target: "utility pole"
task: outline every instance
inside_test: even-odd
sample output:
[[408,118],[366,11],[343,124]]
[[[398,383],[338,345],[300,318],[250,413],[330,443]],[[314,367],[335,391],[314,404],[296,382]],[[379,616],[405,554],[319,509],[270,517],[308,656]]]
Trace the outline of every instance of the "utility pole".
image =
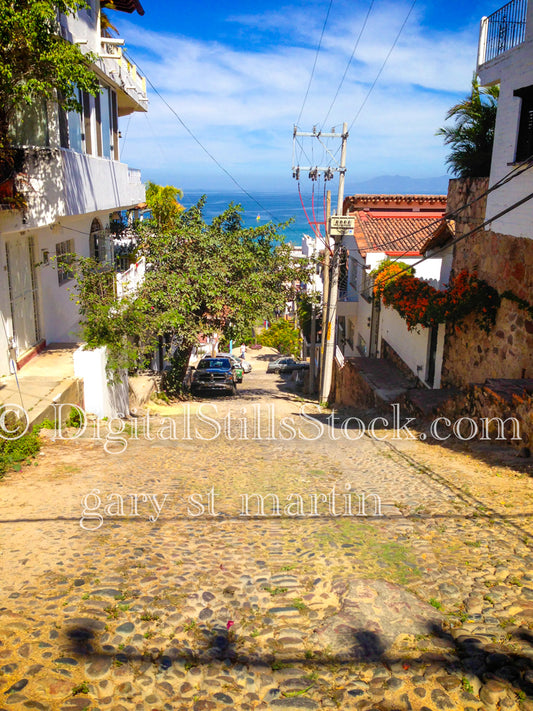
[[[320,395],[319,402],[324,402],[328,400],[331,387],[334,355],[337,308],[340,248],[342,241],[342,232],[334,236],[334,250],[332,262],[332,270],[326,332],[326,337]],[[342,216],[344,196],[344,189],[346,166],[346,153],[348,133],[347,122],[343,124],[341,157],[339,168],[339,186],[337,206],[337,215]]]
[[[319,388],[320,402],[327,400],[331,386],[331,379],[335,341],[336,311],[338,286],[339,260],[338,254],[343,232],[338,225],[336,234],[340,236],[341,240],[335,240],[335,249],[332,262],[333,266],[331,286],[329,276],[330,266],[330,249],[329,238],[331,234],[330,224],[331,220],[331,194],[328,190],[328,205],[326,219],[326,224],[324,276],[324,301],[322,323],[322,339],[320,356],[320,383]],[[300,132],[295,125],[293,132],[293,143],[295,148],[299,137],[315,138],[323,147],[325,155],[329,155],[330,165],[321,167],[317,165],[304,167],[296,165],[295,158],[297,152],[293,151],[293,176],[299,183],[301,171],[308,171],[310,180],[317,181],[322,174],[325,182],[333,179],[335,171],[339,173],[339,188],[337,214],[342,215],[346,166],[346,146],[348,135],[348,125],[344,122],[342,134],[337,133],[334,128],[329,132],[323,132],[314,127],[312,132]],[[322,139],[342,139],[342,143],[340,163],[337,163],[336,156],[327,146]],[[332,163],[336,164],[333,168]]]
[[319,372],[320,378],[318,393],[322,393],[323,388],[325,347],[326,343],[326,333],[328,320],[329,304],[329,294],[330,254],[329,224],[331,213],[331,191],[328,189],[326,199],[326,214],[325,237],[324,263],[323,270],[323,298],[322,321],[321,347],[320,352],[320,368]]

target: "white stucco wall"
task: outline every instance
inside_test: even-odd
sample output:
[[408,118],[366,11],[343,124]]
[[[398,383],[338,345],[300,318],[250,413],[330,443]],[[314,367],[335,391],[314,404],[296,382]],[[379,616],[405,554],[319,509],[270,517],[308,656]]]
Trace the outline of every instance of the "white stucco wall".
[[[529,2],[527,11],[526,42],[502,54],[478,68],[480,81],[483,86],[499,83],[500,87],[490,179],[490,187],[511,171],[515,160],[521,105],[521,99],[512,95],[515,90],[533,85],[533,2]],[[529,170],[492,193],[488,196],[486,215],[488,219],[510,206],[533,191],[533,172]],[[492,223],[489,228],[498,233],[520,237],[533,238],[533,231],[531,217],[533,209],[533,201],[529,201]]]
[[[408,330],[406,323],[394,309],[381,306],[378,348],[383,338],[390,345],[416,376],[425,382],[427,376],[429,348],[429,329],[420,328],[418,332]],[[436,288],[440,288],[448,282],[451,266],[451,249],[419,264],[415,270],[416,276],[427,280]],[[362,297],[352,306],[356,307],[354,346],[356,350],[358,342],[358,333],[365,340],[368,354],[371,333],[370,322],[372,315],[372,304]],[[437,346],[434,387],[439,388],[444,344],[444,327],[440,325]],[[366,262],[370,267],[369,272],[374,269],[388,256],[383,253],[371,253],[366,256]],[[399,260],[409,264],[415,264],[421,257],[403,257]]]
[[86,350],[81,346],[74,354],[74,367],[75,377],[83,379],[84,387],[84,409],[86,413],[95,415],[100,418],[109,417],[125,416],[129,415],[128,377],[126,372],[122,373],[121,382],[115,385],[108,383],[106,369],[107,357],[105,348]]
[[425,367],[428,349],[428,340],[429,330],[421,327],[418,332],[408,330],[405,320],[392,308],[383,306],[381,310],[380,329],[380,337],[387,341],[415,375],[425,380]]

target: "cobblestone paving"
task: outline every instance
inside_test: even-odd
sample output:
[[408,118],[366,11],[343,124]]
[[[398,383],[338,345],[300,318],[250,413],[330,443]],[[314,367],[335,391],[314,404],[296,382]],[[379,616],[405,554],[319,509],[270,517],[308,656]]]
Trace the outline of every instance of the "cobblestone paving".
[[[278,388],[284,379],[255,372],[247,377],[239,398],[207,400],[203,411],[223,428],[231,415],[231,431],[216,436],[216,423],[198,419],[199,402],[191,403],[190,433],[184,406],[159,412],[173,415],[162,422],[154,415],[150,430],[128,426],[126,452],[110,454],[88,435],[70,442],[47,438],[37,463],[1,481],[0,528],[3,573],[0,595],[0,709],[229,710],[270,709],[533,709],[533,560],[532,549],[533,478],[425,443],[378,441],[336,421],[319,436],[318,425],[301,417],[302,399]],[[308,403],[305,410],[327,425],[329,414]],[[281,516],[273,515],[270,493],[279,496]],[[258,512],[255,493],[264,495],[264,517]],[[249,515],[242,516],[243,494],[249,494]],[[289,438],[292,426],[306,437]]]

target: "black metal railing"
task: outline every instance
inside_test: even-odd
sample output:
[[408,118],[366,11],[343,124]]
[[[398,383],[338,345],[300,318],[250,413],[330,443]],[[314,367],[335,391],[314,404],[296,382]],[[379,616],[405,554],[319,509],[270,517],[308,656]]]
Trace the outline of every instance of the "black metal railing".
[[521,44],[525,39],[527,4],[527,0],[512,0],[510,2],[486,18],[484,18],[484,25],[482,33],[484,40],[484,49],[481,53],[480,64],[487,62],[512,48]]

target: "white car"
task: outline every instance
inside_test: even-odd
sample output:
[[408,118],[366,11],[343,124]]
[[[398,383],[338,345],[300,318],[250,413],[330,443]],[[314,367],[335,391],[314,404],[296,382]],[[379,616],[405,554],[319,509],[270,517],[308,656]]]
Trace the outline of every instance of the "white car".
[[249,373],[252,369],[252,364],[247,361],[240,358],[234,356],[228,353],[219,353],[218,356],[222,357],[226,357],[231,359],[239,364],[242,368],[244,373]]

